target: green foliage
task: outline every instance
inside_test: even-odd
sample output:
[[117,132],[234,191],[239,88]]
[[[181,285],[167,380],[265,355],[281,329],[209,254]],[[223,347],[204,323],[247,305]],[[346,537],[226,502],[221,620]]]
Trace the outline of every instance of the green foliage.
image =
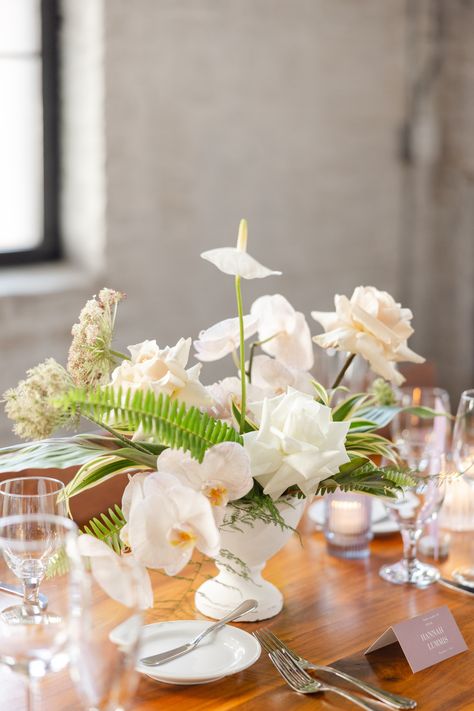
[[[257,520],[260,520],[267,524],[272,524],[277,526],[283,530],[288,529],[294,530],[286,524],[275,503],[271,497],[263,493],[263,487],[255,480],[253,487],[249,493],[241,499],[232,501],[229,505],[229,513],[227,513],[221,526],[222,529],[228,529],[242,531],[242,526],[252,527]],[[289,494],[288,498],[289,504],[291,496]],[[302,494],[297,490],[300,496]]]
[[416,480],[409,472],[387,467],[378,467],[372,462],[360,458],[356,458],[349,463],[342,466],[337,474],[321,482],[316,493],[322,495],[333,492],[339,489],[346,492],[356,492],[369,494],[377,496],[384,496],[394,498],[403,487],[416,485]]
[[[77,465],[81,465],[97,457],[100,452],[108,449],[106,442],[107,438],[97,437],[90,435],[78,435],[72,437],[54,438],[33,442],[21,443],[0,449],[0,473],[22,471],[29,468],[42,469],[47,469],[51,468],[62,469]],[[108,438],[108,443],[112,442]]]
[[83,465],[65,488],[64,493],[64,498],[68,499],[87,489],[93,488],[111,477],[121,473],[140,471],[145,471],[153,469],[153,465],[142,465],[132,459],[126,458],[118,449],[116,454],[116,452],[101,456]]
[[118,554],[122,551],[124,545],[120,538],[120,532],[126,523],[124,515],[120,507],[116,504],[114,509],[109,508],[107,514],[102,513],[99,518],[94,516],[84,528],[83,532],[95,537],[108,545]]
[[312,384],[316,391],[316,400],[328,407],[330,403],[328,391],[317,381],[313,379]]
[[78,410],[81,415],[93,417],[97,422],[112,422],[116,430],[130,433],[139,431],[144,440],[151,439],[154,443],[188,451],[197,461],[202,461],[206,449],[224,441],[232,441],[242,444],[242,438],[233,428],[221,421],[215,419],[193,407],[188,408],[184,405],[161,394],[157,396],[151,391],[122,392],[111,387],[106,387],[91,391],[77,388],[69,391],[61,400],[59,404],[66,409]]

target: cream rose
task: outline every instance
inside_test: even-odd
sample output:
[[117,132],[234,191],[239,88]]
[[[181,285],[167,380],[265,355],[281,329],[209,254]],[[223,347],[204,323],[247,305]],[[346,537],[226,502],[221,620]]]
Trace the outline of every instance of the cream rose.
[[162,393],[185,403],[189,406],[201,406],[208,405],[210,400],[205,388],[199,381],[199,376],[202,365],[198,364],[191,368],[186,369],[192,339],[181,339],[173,348],[167,347],[161,350],[155,340],[149,340],[127,347],[131,354],[131,361],[124,361],[112,372],[111,383],[115,388],[121,387],[123,391],[151,390],[157,395]]
[[313,318],[323,326],[325,333],[317,336],[312,339],[323,348],[333,348],[351,353],[359,354],[369,362],[374,372],[397,385],[405,381],[393,363],[404,361],[419,363],[425,362],[423,358],[407,347],[407,340],[413,332],[411,325],[412,313],[409,309],[403,308],[386,292],[380,291],[374,287],[360,287],[356,288],[350,300],[344,295],[335,295],[335,312],[312,312]]
[[252,409],[259,422],[259,430],[244,434],[244,446],[250,458],[252,475],[264,488],[264,493],[268,494],[274,499],[279,498],[290,486],[297,485],[306,496],[314,494],[320,482],[338,472],[340,466],[349,461],[344,444],[350,422],[333,422],[330,408],[318,403],[310,396],[289,388],[287,394],[252,405]]

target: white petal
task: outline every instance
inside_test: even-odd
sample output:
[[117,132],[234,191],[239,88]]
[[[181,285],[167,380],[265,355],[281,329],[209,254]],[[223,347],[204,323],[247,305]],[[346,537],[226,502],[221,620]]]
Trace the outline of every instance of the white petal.
[[262,278],[273,275],[280,275],[281,272],[272,270],[262,265],[247,253],[236,248],[219,248],[202,252],[201,257],[215,265],[218,269],[224,273],[248,279]]

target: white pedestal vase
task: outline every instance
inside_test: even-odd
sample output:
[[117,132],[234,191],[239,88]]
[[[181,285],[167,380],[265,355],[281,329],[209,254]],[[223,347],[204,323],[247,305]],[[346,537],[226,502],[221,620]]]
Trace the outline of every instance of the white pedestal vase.
[[[266,619],[277,615],[283,607],[283,595],[274,585],[263,578],[261,573],[267,561],[283,547],[292,534],[291,530],[257,520],[250,525],[238,522],[239,531],[223,527],[221,534],[221,549],[231,553],[231,557],[224,556],[215,560],[219,572],[217,576],[204,582],[197,590],[195,596],[195,606],[202,614],[215,619],[219,619],[231,611],[245,599],[252,598],[259,602],[256,610],[242,617],[241,621],[254,621]],[[285,522],[290,528],[295,528],[299,522],[305,506],[305,498],[277,501],[277,507]],[[239,561],[245,564],[245,574],[239,574]]]

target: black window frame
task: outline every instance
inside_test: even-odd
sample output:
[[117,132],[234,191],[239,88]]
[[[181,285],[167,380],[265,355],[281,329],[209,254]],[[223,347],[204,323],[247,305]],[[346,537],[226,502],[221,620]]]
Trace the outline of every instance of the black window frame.
[[60,117],[59,72],[59,29],[60,25],[59,0],[41,0],[41,59],[43,127],[43,239],[36,248],[24,250],[0,251],[0,267],[35,263],[56,260],[61,257],[59,225],[60,145],[59,125]]

